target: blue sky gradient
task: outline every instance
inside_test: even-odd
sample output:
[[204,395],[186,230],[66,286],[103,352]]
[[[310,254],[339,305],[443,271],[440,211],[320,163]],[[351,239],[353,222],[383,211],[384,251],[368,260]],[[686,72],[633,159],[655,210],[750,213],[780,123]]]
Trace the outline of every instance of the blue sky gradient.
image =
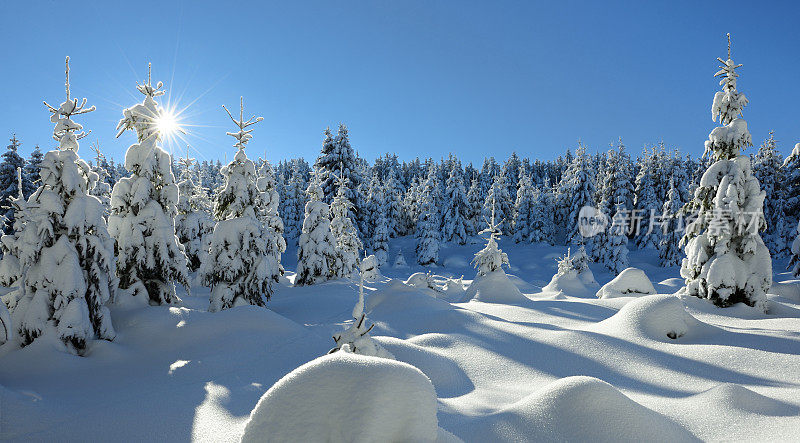
[[512,151],[532,158],[553,159],[582,139],[591,151],[604,150],[620,136],[633,154],[663,138],[667,146],[698,156],[713,124],[710,111],[713,95],[719,88],[713,74],[726,51],[725,32],[733,33],[733,59],[741,64],[739,88],[751,101],[744,114],[757,145],[773,130],[784,154],[800,139],[800,92],[792,83],[800,71],[800,2],[510,2],[420,1],[268,2],[140,1],[134,7],[115,2],[2,1],[0,61],[5,106],[0,106],[0,134],[5,142],[15,130],[27,155],[36,143],[46,150],[55,147],[49,115],[41,101],[63,102],[63,64],[65,55],[71,56],[73,96],[85,97],[99,109],[79,120],[93,132],[79,153],[90,158],[88,143],[98,137],[107,156],[120,160],[135,138],[131,132],[115,139],[115,127],[123,109],[141,100],[134,83],[145,78],[147,62],[152,62],[154,79],[164,80],[170,105],[179,109],[188,134],[167,146],[183,155],[186,141],[197,159],[231,159],[233,139],[224,135],[234,127],[220,105],[237,106],[240,94],[245,96],[245,112],[264,116],[247,151],[253,157],[266,155],[270,161],[301,156],[312,162],[320,150],[323,128],[346,122],[354,148],[369,161],[384,153],[397,153],[402,159],[442,157],[453,151],[466,162],[480,163],[486,154],[505,159]]

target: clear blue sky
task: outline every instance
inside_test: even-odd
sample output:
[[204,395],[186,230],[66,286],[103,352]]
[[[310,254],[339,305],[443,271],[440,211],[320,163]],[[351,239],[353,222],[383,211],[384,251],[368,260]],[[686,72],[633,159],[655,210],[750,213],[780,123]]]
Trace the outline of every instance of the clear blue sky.
[[123,108],[141,100],[134,83],[145,78],[147,61],[153,62],[154,78],[164,80],[171,102],[185,108],[186,137],[198,159],[231,158],[233,140],[224,134],[233,128],[220,105],[237,106],[240,94],[245,96],[245,112],[264,116],[249,149],[251,156],[266,156],[271,160],[301,156],[313,161],[321,145],[323,128],[343,122],[350,126],[352,145],[370,161],[384,152],[396,153],[403,159],[447,156],[452,151],[465,160],[479,163],[486,154],[504,158],[513,151],[532,158],[553,159],[581,138],[593,151],[605,148],[620,135],[633,153],[662,138],[670,146],[698,156],[712,124],[709,108],[717,86],[715,58],[726,53],[725,32],[733,33],[733,59],[741,64],[739,87],[752,101],[744,113],[757,145],[774,129],[784,154],[800,139],[800,89],[792,83],[800,71],[800,2],[590,2],[342,1],[253,3],[192,1],[168,2],[140,1],[123,7],[121,2],[35,1],[0,1],[0,61],[4,103],[0,108],[2,147],[12,131],[19,133],[26,155],[35,144],[52,149],[51,126],[42,99],[55,104],[63,100],[63,61],[71,55],[73,94],[86,98],[99,109],[81,120],[93,133],[79,152],[89,158],[88,142],[98,136],[108,156],[120,160],[135,137],[130,132],[115,140],[115,126]]

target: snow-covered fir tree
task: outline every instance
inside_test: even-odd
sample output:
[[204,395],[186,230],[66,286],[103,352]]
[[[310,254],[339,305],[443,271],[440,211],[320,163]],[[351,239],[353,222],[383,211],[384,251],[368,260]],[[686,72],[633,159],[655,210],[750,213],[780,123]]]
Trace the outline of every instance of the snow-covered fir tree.
[[[507,255],[498,246],[497,241],[501,233],[500,227],[503,221],[496,220],[496,212],[492,211],[490,217],[486,217],[487,228],[483,229],[479,234],[487,234],[486,245],[484,248],[476,253],[472,261],[473,266],[477,269],[477,277],[501,270],[503,266],[510,266]],[[492,207],[497,204],[493,201]]]
[[267,251],[270,256],[269,264],[277,264],[277,268],[270,268],[270,276],[275,283],[279,282],[280,276],[284,274],[284,269],[281,263],[281,256],[286,250],[286,241],[283,235],[284,231],[284,224],[278,211],[280,202],[275,175],[272,167],[265,158],[258,172],[256,184],[261,196],[257,216],[265,228],[265,239],[267,243]]
[[784,224],[785,220],[784,208],[785,196],[783,185],[785,180],[784,175],[785,170],[782,166],[783,160],[782,156],[778,153],[773,132],[770,131],[769,136],[761,146],[752,160],[753,174],[758,181],[765,195],[763,211],[766,224],[766,229],[761,237],[773,256],[784,256],[787,248],[787,230]]
[[518,181],[518,189],[516,193],[516,198],[513,223],[514,227],[514,231],[513,240],[517,243],[526,242],[530,242],[534,236],[540,235],[533,232],[533,223],[532,217],[534,210],[534,194],[536,191],[533,187],[530,176],[524,171],[519,172],[521,176]]
[[27,199],[40,185],[40,170],[44,155],[41,151],[39,146],[36,145],[25,165],[23,172],[25,179],[23,179],[23,188],[25,188],[25,183],[28,183],[28,189],[23,189],[23,193]]
[[714,75],[723,79],[719,82],[723,89],[715,94],[712,109],[712,119],[723,125],[713,129],[705,143],[706,153],[711,155],[714,162],[703,175],[688,208],[697,214],[697,219],[688,225],[682,242],[685,246],[686,256],[682,264],[681,273],[686,282],[685,293],[710,300],[716,305],[724,307],[740,302],[766,310],[766,292],[772,284],[772,266],[770,254],[759,234],[764,227],[763,204],[765,195],[753,174],[749,157],[740,154],[740,150],[753,144],[745,121],[741,118],[742,110],[748,101],[744,94],[738,92],[736,68],[741,66],[734,63],[730,56],[730,40],[727,60],[719,59],[722,68]]
[[478,177],[473,177],[470,184],[467,194],[467,230],[468,236],[473,236],[477,234],[480,225],[483,206],[484,202],[484,198],[481,192]]
[[114,298],[118,282],[115,276],[114,242],[107,230],[102,203],[88,193],[97,177],[86,162],[78,158],[78,140],[89,134],[82,132],[82,126],[73,120],[75,116],[94,111],[94,107],[86,107],[86,100],[73,99],[70,94],[69,61],[66,57],[66,99],[58,108],[45,103],[52,115],[51,120],[55,125],[53,136],[59,143],[58,149],[48,152],[42,161],[40,185],[27,202],[27,219],[19,238],[20,282],[11,304],[15,324],[24,347],[45,333],[55,333],[69,351],[82,355],[92,339],[112,340],[115,336],[107,303]]
[[[25,167],[25,160],[17,153],[21,143],[13,133],[6,152],[2,154],[2,161],[0,161],[0,215],[5,219],[4,232],[7,234],[13,232],[14,214],[13,216],[12,200],[17,197],[19,193],[17,175],[17,169]],[[24,193],[26,179],[23,175],[23,191]]]
[[243,110],[243,98],[240,102],[240,115],[238,120],[223,106],[239,131],[226,133],[235,138],[237,151],[232,162],[222,168],[221,173],[225,179],[225,184],[218,194],[215,202],[214,213],[218,221],[214,229],[208,257],[201,265],[200,274],[203,284],[211,287],[209,311],[213,312],[241,305],[263,306],[273,293],[272,284],[280,269],[279,259],[270,253],[269,242],[274,241],[269,228],[257,217],[262,208],[261,193],[257,185],[257,178],[255,163],[245,153],[246,144],[252,139],[253,126],[264,118],[253,116],[245,121]]
[[[19,192],[17,198],[12,199],[11,203],[14,217],[13,229],[10,234],[3,234],[0,238],[0,252],[3,256],[0,259],[0,285],[9,287],[17,282],[19,278],[21,269],[19,259],[20,255],[21,239],[25,225],[30,217],[27,205],[27,201],[21,191]],[[22,169],[17,169],[18,177],[18,191],[22,190]],[[0,306],[1,309],[6,306]]]
[[194,181],[191,167],[195,160],[188,157],[188,147],[187,156],[179,161],[182,166],[180,180],[178,184],[179,196],[175,221],[176,234],[186,253],[188,269],[192,272],[196,272],[207,258],[215,223],[210,213],[211,209],[211,203],[202,187]]
[[330,279],[337,260],[336,241],[332,234],[330,222],[330,210],[328,205],[322,201],[324,194],[315,174],[310,182],[307,190],[308,200],[305,206],[305,214],[302,231],[298,241],[298,263],[294,284],[298,286],[309,285],[325,281]]
[[98,175],[98,179],[90,190],[90,194],[98,198],[103,205],[106,217],[110,211],[111,190],[112,189],[108,182],[108,172],[103,165],[105,161],[104,157],[100,150],[99,141],[89,147],[95,152],[95,161],[91,168],[93,172]]
[[179,193],[171,167],[171,157],[160,145],[159,120],[165,111],[156,103],[155,98],[163,95],[162,82],[152,85],[149,65],[147,82],[137,86],[137,90],[145,96],[144,102],[124,110],[124,116],[117,125],[119,137],[125,130],[135,130],[138,141],[127,149],[124,167],[131,175],[120,179],[114,186],[111,199],[111,213],[108,220],[109,231],[116,240],[118,261],[117,271],[120,278],[120,288],[130,290],[134,296],[147,296],[151,304],[169,304],[179,300],[175,293],[174,283],[179,283],[188,289],[188,277],[186,255],[175,234],[174,220],[176,215]]
[[375,186],[370,189],[370,195],[371,207],[370,212],[373,216],[374,222],[371,243],[377,267],[385,265],[388,259],[388,243],[390,236],[390,223],[388,215],[391,203],[386,198],[392,199],[391,190],[386,186]]
[[797,228],[787,234],[787,239],[792,241],[790,249],[791,257],[789,266],[794,276],[800,276],[800,222],[788,217],[791,213],[791,208],[795,208],[799,204],[800,194],[792,194],[792,192],[800,192],[800,143],[797,143],[789,156],[784,163],[787,179],[787,195],[792,196],[787,198],[785,210],[789,224],[790,223]]
[[368,271],[365,268],[369,267],[370,257],[363,259],[361,265],[359,289],[359,296],[352,312],[353,321],[347,329],[333,335],[333,339],[335,343],[335,347],[329,351],[329,354],[345,349],[348,352],[364,355],[394,359],[394,356],[386,350],[376,341],[369,334],[374,325],[367,326],[367,320],[365,311],[364,282]]
[[658,213],[658,202],[656,192],[658,185],[656,181],[658,176],[658,155],[656,150],[649,151],[646,147],[639,161],[639,169],[635,181],[634,210],[635,222],[635,241],[639,249],[657,249],[660,242],[661,230],[656,227],[654,223]]
[[671,179],[667,199],[663,205],[661,216],[661,225],[655,228],[661,232],[658,247],[659,251],[660,265],[665,267],[670,266],[680,265],[683,257],[680,247],[680,241],[683,230],[681,209],[683,205],[680,194],[674,184],[674,180]]
[[628,256],[629,251],[627,246],[628,240],[628,218],[629,210],[625,208],[623,201],[620,199],[615,208],[615,213],[606,237],[606,243],[601,246],[604,251],[603,264],[613,273],[617,275],[630,266]]
[[527,241],[533,243],[539,243],[543,242],[554,245],[553,228],[553,215],[552,206],[548,199],[548,190],[532,189],[531,196],[528,236]]
[[576,151],[574,159],[566,176],[570,181],[561,187],[561,192],[566,192],[569,214],[566,219],[566,240],[567,244],[574,245],[584,244],[584,239],[579,229],[579,214],[581,209],[585,206],[593,206],[595,190],[589,159],[584,147],[580,146]]
[[468,235],[468,223],[469,210],[466,192],[464,188],[463,178],[460,166],[451,171],[447,180],[445,189],[442,228],[443,240],[456,243],[462,245],[466,244]]
[[281,201],[282,214],[285,227],[285,235],[287,239],[297,239],[302,229],[303,217],[303,213],[306,199],[305,194],[305,190],[306,186],[305,181],[297,163],[292,166],[290,178],[286,183],[285,194],[285,199]]
[[487,192],[483,207],[482,214],[484,220],[489,218],[494,211],[498,220],[504,220],[507,225],[513,218],[513,208],[514,200],[512,200],[508,191],[508,187],[505,181],[505,177],[501,174],[494,175],[493,181]]
[[415,247],[417,262],[421,265],[427,265],[435,263],[439,260],[440,238],[439,214],[437,209],[436,182],[435,170],[430,167],[428,176],[421,188],[418,204],[418,217],[416,225],[416,249]]
[[360,251],[364,249],[354,222],[349,215],[352,204],[347,197],[349,189],[344,175],[342,173],[336,186],[337,192],[330,207],[331,217],[330,228],[335,241],[336,255],[337,259],[331,272],[335,278],[349,278],[358,267]]

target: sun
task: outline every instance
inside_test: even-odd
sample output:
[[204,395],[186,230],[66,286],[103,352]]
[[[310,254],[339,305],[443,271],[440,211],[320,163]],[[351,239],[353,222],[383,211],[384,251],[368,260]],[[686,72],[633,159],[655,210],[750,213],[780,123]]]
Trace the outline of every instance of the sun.
[[163,138],[168,138],[183,132],[176,116],[174,113],[163,109],[156,121],[156,124],[159,132]]

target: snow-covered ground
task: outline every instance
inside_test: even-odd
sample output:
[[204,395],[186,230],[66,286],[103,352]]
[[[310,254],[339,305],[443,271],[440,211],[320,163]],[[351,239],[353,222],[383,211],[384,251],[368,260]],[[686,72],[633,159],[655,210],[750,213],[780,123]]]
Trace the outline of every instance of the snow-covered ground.
[[[516,245],[505,237],[499,242],[511,262],[509,277],[525,297],[514,305],[460,300],[461,290],[454,283],[446,294],[402,283],[413,273],[422,271],[455,278],[465,276],[465,289],[476,273],[468,263],[482,244],[442,247],[439,267],[414,266],[413,239],[403,238],[390,241],[390,264],[401,247],[410,267],[383,269],[384,279],[367,285],[366,312],[375,326],[370,334],[399,361],[413,365],[430,378],[436,390],[438,426],[465,441],[618,440],[656,441],[705,440],[796,440],[800,434],[800,298],[793,284],[776,284],[769,314],[741,305],[721,310],[702,299],[635,294],[603,298],[542,291],[556,271],[556,258],[566,253],[564,246]],[[334,345],[331,335],[349,324],[358,292],[357,281],[337,281],[297,288],[290,286],[291,272],[264,308],[247,306],[207,313],[209,290],[195,286],[179,307],[129,305],[112,307],[116,340],[95,342],[83,358],[62,351],[56,337],[45,337],[20,350],[10,343],[0,348],[0,440],[29,441],[236,441],[242,437],[248,417],[262,395],[288,372],[324,354]],[[655,251],[632,251],[630,263],[644,271],[659,294],[672,294],[682,285],[677,267],[661,269]],[[783,260],[774,261],[775,281],[790,282]],[[613,277],[594,263],[591,268],[600,287]],[[293,272],[296,250],[291,243],[282,263]],[[374,409],[393,400],[387,397],[369,405]]]

